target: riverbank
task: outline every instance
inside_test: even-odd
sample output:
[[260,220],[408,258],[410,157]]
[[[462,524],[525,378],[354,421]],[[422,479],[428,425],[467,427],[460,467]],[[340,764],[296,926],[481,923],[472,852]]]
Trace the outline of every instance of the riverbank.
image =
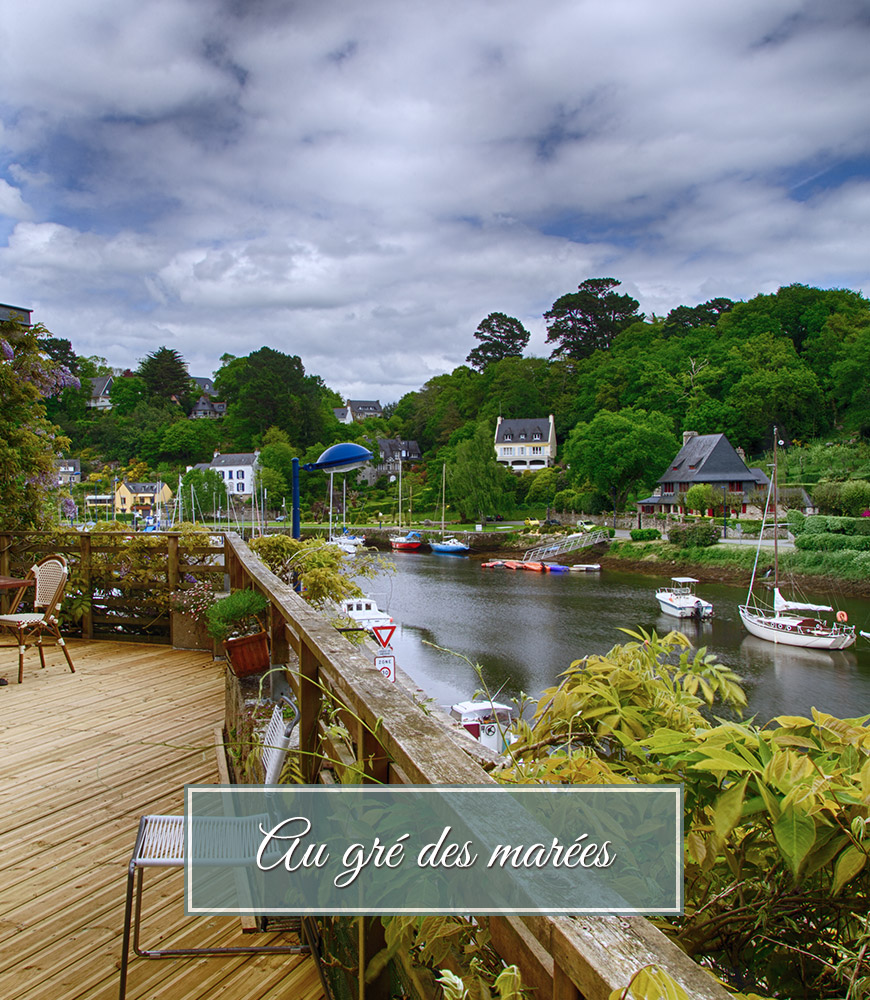
[[[748,586],[756,556],[755,548],[721,543],[705,548],[680,549],[662,541],[642,542],[614,539],[608,548],[595,558],[603,567],[641,573],[652,576],[692,575],[703,581],[712,581]],[[790,549],[779,554],[780,576],[798,579],[806,589],[823,591],[835,588],[838,593],[860,597],[870,597],[870,576],[863,565],[864,560],[854,558],[865,553],[812,553]],[[763,575],[773,568],[773,548],[765,547],[761,552],[758,563],[758,575]]]

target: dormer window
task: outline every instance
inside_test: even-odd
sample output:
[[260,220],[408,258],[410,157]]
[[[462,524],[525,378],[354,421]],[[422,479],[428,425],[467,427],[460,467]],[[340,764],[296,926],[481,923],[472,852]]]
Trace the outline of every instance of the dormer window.
[[532,438],[532,439],[537,441],[541,440],[541,436],[540,432],[534,432]]
[[524,440],[526,439],[526,435],[525,432],[520,432],[519,434],[519,438],[520,440]]
[[507,441],[512,441],[513,437],[514,436],[510,433],[506,433],[504,436],[504,440]]

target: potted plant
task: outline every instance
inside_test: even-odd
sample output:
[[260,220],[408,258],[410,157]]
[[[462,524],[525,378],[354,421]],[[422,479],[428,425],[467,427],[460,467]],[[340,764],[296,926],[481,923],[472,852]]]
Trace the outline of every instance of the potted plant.
[[255,590],[239,590],[231,593],[212,604],[207,611],[207,628],[210,635],[223,644],[231,668],[237,677],[241,677],[260,672],[268,668],[271,662],[268,633],[265,628],[265,614],[270,604],[265,596]]

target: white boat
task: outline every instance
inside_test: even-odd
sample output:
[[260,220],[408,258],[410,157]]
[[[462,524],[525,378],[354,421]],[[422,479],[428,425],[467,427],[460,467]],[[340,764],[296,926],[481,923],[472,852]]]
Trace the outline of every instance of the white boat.
[[341,549],[343,553],[350,555],[355,555],[363,544],[365,540],[363,536],[356,536],[344,533],[344,534],[330,536],[328,540],[329,544],[335,545]]
[[513,719],[513,709],[509,706],[494,701],[479,700],[455,703],[450,710],[450,716],[461,723],[468,732],[483,745],[499,753],[503,752],[512,740],[510,730]]
[[691,618],[702,619],[712,617],[713,613],[713,605],[695,595],[694,587],[699,581],[694,578],[680,576],[671,578],[672,586],[657,589],[656,596],[664,613],[680,618]]
[[393,624],[393,618],[385,612],[380,611],[375,601],[367,596],[343,599],[339,604],[341,612],[360,626],[369,629],[375,626]]
[[[774,457],[773,468],[747,600],[739,609],[741,620],[750,634],[775,643],[814,649],[839,650],[852,646],[856,639],[855,625],[848,625],[845,611],[838,611],[834,623],[805,612],[832,613],[834,609],[828,605],[818,605],[794,601],[783,597],[779,587],[777,500],[776,490],[777,470],[777,429],[774,427]],[[773,493],[774,533],[774,577],[773,606],[769,607],[760,602],[754,592],[761,543],[771,499]]]

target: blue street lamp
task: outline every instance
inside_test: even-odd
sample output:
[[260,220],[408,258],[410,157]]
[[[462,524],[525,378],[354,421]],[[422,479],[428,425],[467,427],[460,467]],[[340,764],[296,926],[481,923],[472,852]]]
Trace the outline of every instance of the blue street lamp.
[[[307,463],[301,467],[306,471],[348,472],[362,467],[374,457],[371,451],[356,443],[344,442],[328,447],[315,463]],[[295,456],[292,460],[292,537],[298,539],[301,535],[299,476],[300,462]]]

